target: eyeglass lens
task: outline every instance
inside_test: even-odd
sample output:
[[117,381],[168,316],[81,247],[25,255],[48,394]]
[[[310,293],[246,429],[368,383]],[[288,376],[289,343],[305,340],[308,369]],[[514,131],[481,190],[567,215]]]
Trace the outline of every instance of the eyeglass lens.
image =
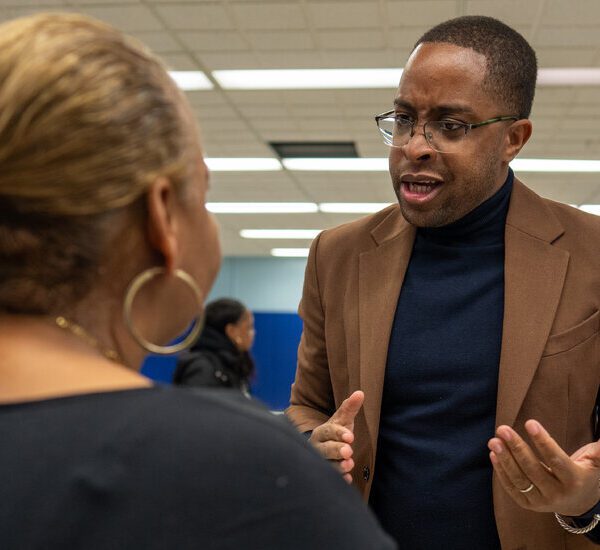
[[[429,121],[423,125],[423,132],[428,143],[433,149],[439,152],[453,152],[458,150],[460,142],[466,135],[466,127],[460,124],[452,123],[445,121]],[[411,121],[400,119],[390,118],[379,119],[379,128],[386,144],[396,147],[401,147],[406,145],[410,141],[413,127]]]

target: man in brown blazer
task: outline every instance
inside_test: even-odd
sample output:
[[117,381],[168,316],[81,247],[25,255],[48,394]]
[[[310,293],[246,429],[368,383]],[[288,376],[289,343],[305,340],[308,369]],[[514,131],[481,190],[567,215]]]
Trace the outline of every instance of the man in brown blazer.
[[529,139],[533,127],[528,119],[533,99],[537,69],[534,51],[518,33],[490,17],[463,17],[436,26],[418,41],[401,77],[393,111],[377,116],[378,127],[390,149],[390,173],[399,204],[357,221],[320,233],[310,249],[300,310],[304,326],[288,416],[311,441],[359,489],[402,548],[540,550],[593,548],[600,526],[585,536],[568,532],[599,521],[593,517],[600,497],[600,445],[595,442],[595,410],[600,378],[600,218],[542,198],[514,177],[508,165]]

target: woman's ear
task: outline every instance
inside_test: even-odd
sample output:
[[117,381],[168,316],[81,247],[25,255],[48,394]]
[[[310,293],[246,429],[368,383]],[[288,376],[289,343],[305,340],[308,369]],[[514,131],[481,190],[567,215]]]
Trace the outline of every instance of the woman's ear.
[[225,326],[224,331],[229,340],[235,344],[237,348],[240,345],[241,341],[238,330],[238,326],[233,323],[229,323]]
[[520,119],[511,124],[507,132],[505,152],[505,161],[508,163],[514,159],[530,138],[532,134],[532,122],[528,119]]
[[179,250],[177,235],[177,225],[175,212],[176,206],[176,200],[175,191],[170,181],[164,177],[158,177],[150,186],[147,192],[147,210],[148,214],[147,225],[148,242],[164,259],[164,266],[168,272],[173,272],[177,264],[177,258]]
[[235,341],[236,333],[236,328],[235,324],[231,323],[229,323],[225,325],[224,330],[225,334],[231,341]]

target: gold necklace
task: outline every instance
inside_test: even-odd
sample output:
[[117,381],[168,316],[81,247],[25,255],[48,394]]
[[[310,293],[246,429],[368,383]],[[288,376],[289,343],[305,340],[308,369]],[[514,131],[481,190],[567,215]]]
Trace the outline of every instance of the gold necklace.
[[66,330],[83,340],[89,345],[97,350],[108,359],[117,363],[124,364],[118,353],[112,349],[102,346],[95,337],[90,334],[81,326],[68,320],[62,316],[57,316],[54,320],[57,326],[62,329]]

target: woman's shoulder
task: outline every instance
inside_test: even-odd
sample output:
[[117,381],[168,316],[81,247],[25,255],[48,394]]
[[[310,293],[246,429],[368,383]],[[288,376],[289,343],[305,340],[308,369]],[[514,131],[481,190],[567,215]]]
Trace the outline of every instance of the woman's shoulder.
[[[392,548],[354,491],[343,482],[340,475],[320,457],[282,415],[273,415],[265,407],[230,390],[185,388],[157,386],[153,388],[83,395],[3,409],[6,414],[0,418],[8,426],[38,425],[43,417],[45,429],[16,432],[14,445],[20,449],[11,455],[14,462],[30,455],[32,464],[40,448],[52,447],[63,458],[52,466],[69,480],[76,471],[79,484],[102,487],[104,494],[120,494],[125,507],[129,507],[160,532],[165,521],[165,511],[176,516],[177,533],[181,540],[206,542],[220,540],[225,531],[231,544],[223,542],[221,548],[298,548],[334,546],[339,543],[347,548]],[[23,416],[10,418],[12,413]]]

